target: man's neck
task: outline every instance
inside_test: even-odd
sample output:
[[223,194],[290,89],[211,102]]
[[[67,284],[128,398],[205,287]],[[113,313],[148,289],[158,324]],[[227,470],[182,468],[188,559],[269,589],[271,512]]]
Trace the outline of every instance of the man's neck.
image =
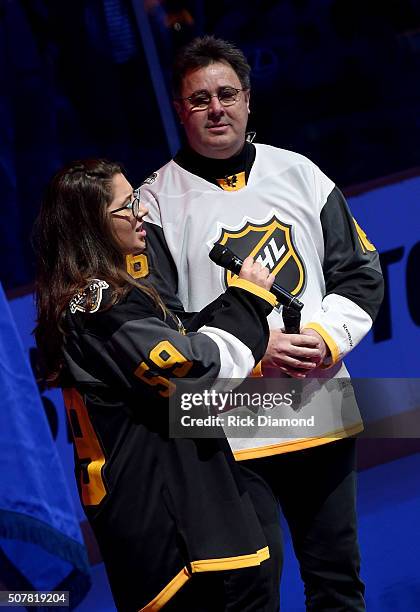
[[181,148],[175,157],[174,161],[190,172],[220,186],[218,182],[218,179],[241,172],[245,172],[247,178],[255,158],[255,148],[250,142],[245,142],[239,151],[234,155],[225,159],[218,159],[201,155],[187,145]]

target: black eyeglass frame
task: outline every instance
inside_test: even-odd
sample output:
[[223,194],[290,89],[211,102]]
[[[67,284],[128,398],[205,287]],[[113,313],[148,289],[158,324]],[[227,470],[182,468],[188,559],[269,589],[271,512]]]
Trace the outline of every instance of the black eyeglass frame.
[[[204,110],[208,108],[211,102],[211,98],[217,97],[222,106],[230,106],[234,105],[237,101],[237,97],[240,92],[248,91],[248,89],[231,87],[232,86],[225,86],[220,88],[218,93],[214,94],[210,94],[207,90],[199,90],[186,97],[182,97],[176,98],[176,101],[183,101],[187,100],[191,104],[192,108],[199,108],[200,105],[194,105],[192,98],[201,93],[207,93],[209,98],[206,106],[204,106],[199,110]],[[234,100],[228,104],[224,103],[220,96],[225,90],[235,91]]]
[[136,188],[138,189],[133,190],[133,199],[122,207],[110,211],[110,215],[124,210],[131,210],[132,213],[135,219],[137,219],[139,215],[140,209],[140,187]]

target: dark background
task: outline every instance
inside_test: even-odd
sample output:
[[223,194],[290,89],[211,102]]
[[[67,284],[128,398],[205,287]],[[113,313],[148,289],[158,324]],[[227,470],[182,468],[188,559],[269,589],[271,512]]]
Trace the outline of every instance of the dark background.
[[[168,99],[162,91],[156,96],[156,82],[168,81],[172,57],[177,48],[195,36],[211,33],[234,42],[243,49],[253,68],[250,128],[257,132],[256,140],[306,154],[343,188],[420,166],[419,75],[420,53],[420,0],[261,0],[253,2],[222,0],[218,2],[137,0],[0,0],[0,280],[8,291],[30,284],[35,272],[29,237],[46,182],[59,167],[70,160],[94,155],[122,161],[134,185],[170,158],[174,140],[168,142],[165,125],[175,120],[167,115]],[[158,60],[149,69],[155,48]]]

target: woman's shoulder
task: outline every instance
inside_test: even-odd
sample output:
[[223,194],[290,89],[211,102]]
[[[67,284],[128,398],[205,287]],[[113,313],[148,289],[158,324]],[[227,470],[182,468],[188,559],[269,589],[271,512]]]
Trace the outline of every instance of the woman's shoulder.
[[112,317],[142,318],[148,316],[160,316],[161,311],[147,292],[136,286],[129,287],[118,296],[118,293],[107,281],[99,279],[93,279],[84,288],[77,291],[70,301],[68,311],[70,315],[74,315],[79,319],[100,319]]
[[79,312],[86,314],[94,314],[110,304],[112,299],[112,292],[110,286],[106,281],[98,279],[92,279],[87,286],[77,291],[70,301],[69,308],[71,314],[75,314]]

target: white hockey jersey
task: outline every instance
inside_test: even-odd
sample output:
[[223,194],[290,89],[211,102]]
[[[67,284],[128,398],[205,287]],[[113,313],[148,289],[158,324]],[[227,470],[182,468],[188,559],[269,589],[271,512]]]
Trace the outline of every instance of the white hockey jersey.
[[[156,254],[155,267],[166,271],[164,259],[172,260],[176,269],[173,286],[186,311],[198,311],[222,293],[232,280],[232,274],[215,265],[207,255],[215,242],[228,246],[242,260],[249,254],[273,271],[277,282],[303,302],[302,327],[311,328],[320,333],[330,350],[331,358],[327,368],[318,368],[311,375],[314,379],[306,401],[299,408],[299,417],[313,416],[316,424],[307,437],[294,437],[289,427],[287,437],[259,438],[257,430],[250,439],[229,439],[237,459],[245,459],[305,448],[357,433],[362,429],[361,418],[350,386],[345,384],[345,390],[337,394],[337,387],[327,386],[327,379],[349,377],[342,359],[369,331],[382,299],[382,280],[377,252],[353,218],[341,193],[317,166],[301,155],[262,144],[256,144],[256,153],[246,186],[238,190],[226,190],[190,172],[172,160],[146,180],[141,189],[141,199],[149,209],[148,219],[152,233],[152,244]],[[281,309],[276,309],[269,316],[270,328],[283,328]],[[264,372],[268,376],[284,377],[279,370]],[[297,416],[292,406],[288,414],[286,408],[283,416]]]

